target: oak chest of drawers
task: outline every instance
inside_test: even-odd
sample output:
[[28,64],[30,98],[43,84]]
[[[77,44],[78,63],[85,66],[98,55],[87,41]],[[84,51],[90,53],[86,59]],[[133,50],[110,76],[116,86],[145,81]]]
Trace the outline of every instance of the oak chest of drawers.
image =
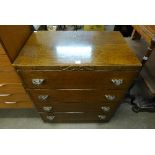
[[141,65],[139,61],[128,46],[119,32],[53,32],[41,31],[32,34],[13,64],[16,68],[23,81],[23,83],[33,102],[38,111],[45,122],[101,122],[108,121],[114,113],[125,95],[128,89],[137,75],[141,67]]

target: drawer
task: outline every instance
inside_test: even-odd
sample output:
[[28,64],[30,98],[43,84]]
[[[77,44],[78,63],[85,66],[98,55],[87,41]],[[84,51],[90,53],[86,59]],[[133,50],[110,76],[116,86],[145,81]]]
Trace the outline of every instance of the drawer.
[[18,71],[22,78],[26,88],[43,88],[62,89],[93,89],[97,88],[106,89],[127,89],[130,85],[131,84],[133,79],[137,76],[137,72],[129,71],[115,71],[111,72],[105,71],[52,71],[30,70],[22,71],[24,70],[20,70]]
[[75,89],[77,90],[67,89],[52,90],[34,89],[28,89],[28,91],[34,102],[35,103],[41,105],[51,104],[53,105],[58,103],[67,102],[65,103],[76,102],[87,103],[106,102],[117,102],[121,101],[124,96],[125,92],[126,91],[114,90],[94,90],[86,89],[88,90]]
[[18,75],[15,71],[0,71],[0,84],[7,83],[21,83],[21,81]]
[[11,83],[0,83],[0,94],[3,93],[26,93],[26,92],[22,84],[18,83],[13,84]]
[[34,108],[32,102],[30,101],[19,101],[10,103],[0,102],[0,109],[8,109],[21,108]]
[[1,93],[0,96],[0,103],[11,102],[17,102],[21,101],[19,102],[24,101],[30,101],[30,100],[29,96],[25,93],[6,93],[8,94],[4,93]]
[[108,103],[102,102],[94,103],[90,102],[92,103],[83,103],[76,102],[72,103],[65,103],[49,104],[43,105],[35,104],[36,108],[37,108],[38,112],[74,112],[72,111],[76,112],[81,111],[89,112],[93,112],[93,111],[102,113],[106,114],[113,113],[117,108],[119,104],[115,102],[116,103]]
[[106,115],[101,113],[91,112],[93,113],[77,112],[56,112],[54,113],[40,113],[40,114],[42,118],[45,122],[62,123],[67,123],[72,122],[76,123],[81,122],[104,122],[109,120],[111,116],[110,115]]
[[13,68],[11,63],[10,62],[9,57],[8,59],[7,55],[0,55],[0,71],[5,70],[13,70],[14,72],[14,68]]

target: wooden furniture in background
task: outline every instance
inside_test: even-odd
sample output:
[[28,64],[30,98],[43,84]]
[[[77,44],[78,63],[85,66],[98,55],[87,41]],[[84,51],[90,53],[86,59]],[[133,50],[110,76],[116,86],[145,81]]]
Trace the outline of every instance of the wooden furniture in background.
[[143,78],[146,85],[149,89],[148,88],[150,96],[155,96],[155,60],[155,52],[153,52],[155,49],[155,25],[133,25],[134,30],[132,34],[132,38],[133,40],[138,39],[140,39],[142,36],[148,44],[148,49],[144,55],[143,54],[142,58],[143,56],[142,61],[143,68],[141,72],[142,78]]
[[44,122],[101,122],[108,121],[113,115],[126,93],[141,68],[141,64],[127,44],[119,32],[88,32],[84,31],[70,32],[56,32],[41,31],[32,34],[24,46],[13,64],[17,70],[23,81],[24,86],[29,93]]
[[33,106],[33,105],[21,82],[21,81],[16,71],[13,66],[12,66],[8,57],[5,52],[5,51],[1,45],[0,46],[0,108],[32,108]]
[[0,41],[2,44],[7,54],[10,59],[11,62],[13,62],[23,46],[33,31],[32,30],[32,26],[28,25],[0,25]]
[[[0,29],[0,38],[2,43],[4,47],[0,44],[0,108],[33,108],[33,105],[30,98],[26,92],[18,75],[11,63],[10,60],[12,61],[15,59],[24,43],[27,39],[27,38],[30,34],[30,26],[2,26],[1,24]],[[7,54],[4,49],[5,48],[7,50]]]

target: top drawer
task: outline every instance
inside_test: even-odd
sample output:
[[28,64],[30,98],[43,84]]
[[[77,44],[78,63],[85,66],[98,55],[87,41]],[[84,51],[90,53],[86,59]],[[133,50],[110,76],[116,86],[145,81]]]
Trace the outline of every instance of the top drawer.
[[47,70],[49,71],[35,70],[28,70],[22,71],[24,70],[20,70],[18,71],[22,78],[26,88],[40,88],[59,89],[91,89],[96,88],[107,89],[127,89],[130,85],[135,77],[137,76],[137,72],[129,71],[53,71]]

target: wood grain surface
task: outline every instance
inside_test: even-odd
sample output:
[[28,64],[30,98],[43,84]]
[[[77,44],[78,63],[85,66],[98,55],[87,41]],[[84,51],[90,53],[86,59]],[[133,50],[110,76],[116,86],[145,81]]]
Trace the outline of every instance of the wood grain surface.
[[0,102],[0,108],[3,109],[30,109],[34,108],[32,102],[30,101],[18,101],[17,103],[11,104],[7,104],[3,102]]
[[[129,47],[119,32],[67,32],[47,32],[44,31],[40,32],[34,32],[24,46],[13,64],[17,69],[20,76],[23,81],[25,87],[29,93],[42,118],[46,122],[101,122],[108,121],[115,112],[130,85],[137,76],[138,73],[141,68],[141,64],[133,52]],[[39,85],[32,84],[32,79],[43,79],[43,83]],[[114,79],[122,79],[123,83],[117,86],[111,81]],[[101,108],[103,106],[110,106],[110,112],[103,112]],[[110,101],[106,99],[105,95],[115,96],[114,100]],[[48,95],[48,98],[43,101],[38,97],[42,95]],[[53,109],[49,112],[44,112],[49,105]],[[48,121],[48,116],[56,116],[52,121]],[[99,115],[106,115],[105,120],[100,120]]]
[[[95,88],[104,89],[110,88],[111,89],[127,89],[130,85],[132,83],[133,79],[137,77],[138,72],[128,71],[97,71],[99,72],[91,71],[48,71],[40,70],[42,71],[32,70],[21,70],[17,72],[22,76],[23,81],[26,88],[39,88],[62,89],[86,89],[90,88],[89,89]],[[44,79],[44,81],[41,85],[37,86],[32,83],[32,79]],[[112,81],[112,79],[121,79],[123,80],[123,84],[116,86]]]
[[129,47],[119,32],[85,32],[81,31],[73,32],[54,32],[40,31],[42,32],[33,33],[22,49],[19,55],[15,61],[13,65],[17,68],[37,68],[52,69],[63,66],[63,67],[80,66],[94,66],[106,68],[111,67],[119,69],[119,67],[124,68],[140,68],[141,64],[135,55]]
[[13,62],[23,46],[31,34],[32,32],[31,28],[33,28],[29,25],[0,25],[0,42],[1,42],[9,57],[11,61],[12,62]]
[[[58,102],[68,102],[66,103],[73,102],[85,102],[83,103],[89,102],[87,103],[94,102],[117,102],[121,100],[125,93],[124,91],[116,90],[95,90],[87,89],[89,90],[83,89],[79,90],[81,89],[72,90],[74,89],[54,90],[43,90],[40,89],[36,90],[29,90],[29,92],[33,99],[36,104],[40,104],[39,103],[43,105],[47,103],[48,104],[55,104]],[[48,95],[48,97],[46,100],[42,101],[42,100],[38,98],[41,95]],[[109,100],[104,96],[107,95],[115,96],[115,99],[113,100]]]
[[23,83],[0,83],[0,93],[12,93],[10,92],[17,93],[25,93],[25,90],[22,84]]
[[7,55],[3,54],[5,55],[0,55],[0,71],[5,70],[11,70],[15,72],[16,72],[14,68],[10,62],[10,61]]
[[[85,102],[80,102],[82,103],[76,102],[65,103],[63,102],[59,102],[56,104],[47,104],[43,105],[39,104],[35,104],[36,107],[39,112],[46,112],[46,108],[45,110],[44,107],[51,107],[51,110],[48,112],[76,112],[80,111],[91,112],[98,112],[107,114],[108,113],[113,113],[118,106],[120,104],[116,102],[111,103],[101,102],[94,102],[96,103],[90,102],[91,103]],[[110,110],[107,112],[103,111],[102,108],[103,107],[105,107],[103,106],[110,107]]]
[[1,71],[0,74],[0,83],[21,83],[21,81],[19,77],[15,71]]
[[147,41],[150,45],[152,39],[155,35],[155,25],[133,25],[134,29]]
[[6,54],[5,53],[4,49],[1,44],[0,45],[0,55],[2,54]]

